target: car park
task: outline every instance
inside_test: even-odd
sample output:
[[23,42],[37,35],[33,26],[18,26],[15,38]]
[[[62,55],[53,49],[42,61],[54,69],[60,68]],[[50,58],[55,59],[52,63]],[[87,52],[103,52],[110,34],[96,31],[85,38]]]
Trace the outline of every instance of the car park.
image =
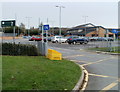
[[78,43],[82,44],[86,44],[90,41],[89,40],[83,37],[75,36],[70,36],[67,41],[69,45],[70,44],[74,44]]
[[56,43],[60,42],[63,43],[67,42],[67,38],[60,36],[54,36],[51,41],[53,42],[51,43]]

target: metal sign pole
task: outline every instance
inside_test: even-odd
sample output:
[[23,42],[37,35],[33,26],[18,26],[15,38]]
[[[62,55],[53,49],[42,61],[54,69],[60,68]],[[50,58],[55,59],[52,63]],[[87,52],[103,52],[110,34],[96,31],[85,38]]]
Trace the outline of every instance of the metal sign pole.
[[41,25],[42,35],[42,44],[43,42],[43,25]]
[[43,49],[44,51],[43,47],[44,49],[43,45],[44,41],[43,32],[43,25],[41,25],[42,35],[42,43],[41,47],[42,45],[42,49],[41,52],[43,56]]
[[48,48],[48,30],[46,30],[46,51],[45,55],[47,56]]
[[15,25],[13,28],[13,43],[15,43]]
[[2,31],[2,44],[3,42],[3,31],[4,33],[3,27],[1,27]]
[[45,55],[47,56],[48,44],[48,35],[49,25],[43,25],[44,27],[44,31],[46,31],[46,37],[45,50]]

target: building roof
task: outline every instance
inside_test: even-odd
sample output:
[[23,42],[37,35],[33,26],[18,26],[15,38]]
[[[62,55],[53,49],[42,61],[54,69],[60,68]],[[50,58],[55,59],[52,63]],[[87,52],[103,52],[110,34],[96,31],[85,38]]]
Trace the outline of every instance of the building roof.
[[73,27],[67,30],[68,31],[70,31],[82,29],[86,29],[86,30],[91,28],[95,29],[94,28],[102,27],[100,28],[107,29],[101,26],[95,26],[95,25],[91,23],[87,23],[87,24],[80,25],[75,27]]

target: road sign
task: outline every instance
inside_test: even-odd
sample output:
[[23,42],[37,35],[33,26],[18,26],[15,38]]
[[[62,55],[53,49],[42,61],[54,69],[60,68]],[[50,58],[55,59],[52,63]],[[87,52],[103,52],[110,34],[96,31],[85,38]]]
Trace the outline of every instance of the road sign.
[[49,25],[43,25],[43,29],[45,30],[49,30]]
[[6,21],[1,21],[1,26],[4,27],[15,26],[15,20],[4,20]]
[[118,30],[116,29],[112,29],[112,33],[118,34]]

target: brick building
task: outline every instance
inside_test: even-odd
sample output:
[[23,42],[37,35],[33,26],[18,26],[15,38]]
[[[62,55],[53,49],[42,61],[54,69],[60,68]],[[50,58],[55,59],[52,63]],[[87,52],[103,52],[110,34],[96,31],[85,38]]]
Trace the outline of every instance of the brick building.
[[87,24],[81,25],[71,28],[67,30],[67,34],[76,35],[90,37],[105,37],[107,35],[113,37],[114,35],[115,34],[110,31],[108,33],[107,29],[101,26],[96,26],[91,23],[89,23]]

